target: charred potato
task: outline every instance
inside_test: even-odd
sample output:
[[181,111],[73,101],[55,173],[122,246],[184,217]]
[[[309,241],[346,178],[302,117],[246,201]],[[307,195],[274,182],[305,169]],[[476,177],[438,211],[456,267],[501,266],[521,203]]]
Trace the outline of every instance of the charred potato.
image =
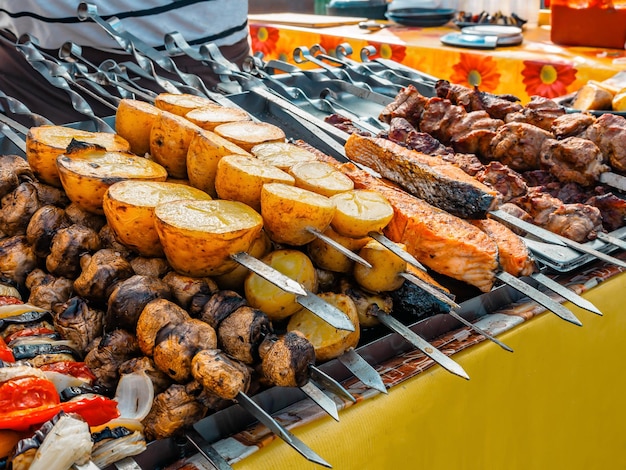
[[155,121],[160,114],[161,110],[149,103],[143,101],[131,99],[121,99],[118,105],[115,118],[115,127],[117,134],[127,140],[130,146],[130,151],[138,155],[142,156],[150,151],[150,132]]

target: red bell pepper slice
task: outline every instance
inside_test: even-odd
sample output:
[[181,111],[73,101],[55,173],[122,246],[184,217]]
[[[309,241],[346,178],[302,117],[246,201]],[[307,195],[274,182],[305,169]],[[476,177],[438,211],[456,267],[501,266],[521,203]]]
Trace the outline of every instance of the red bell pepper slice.
[[46,364],[39,367],[42,371],[53,371],[78,378],[90,383],[96,380],[96,377],[84,362],[62,361]]
[[57,332],[49,328],[43,327],[34,327],[30,328],[27,328],[16,331],[3,339],[7,344],[16,339],[19,338],[34,336],[55,334]]
[[98,426],[106,423],[120,416],[117,406],[117,401],[98,395],[92,395],[61,403],[61,408],[68,413],[77,413],[91,426]]
[[8,347],[7,343],[0,336],[0,360],[4,361],[5,362],[15,362],[15,359],[13,355],[12,349]]

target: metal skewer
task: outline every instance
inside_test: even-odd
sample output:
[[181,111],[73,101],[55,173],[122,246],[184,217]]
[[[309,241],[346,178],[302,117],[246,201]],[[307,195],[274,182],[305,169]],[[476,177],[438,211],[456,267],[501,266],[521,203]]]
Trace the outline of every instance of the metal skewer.
[[601,316],[604,314],[592,303],[571,290],[555,281],[549,277],[541,273],[532,273],[531,277],[546,287],[577,306],[591,312]]
[[316,386],[313,382],[309,381],[304,385],[299,388],[310,398],[317,404],[328,414],[336,421],[339,421],[339,417],[337,407],[334,401],[327,396],[320,388]]
[[198,451],[202,456],[206,459],[218,470],[232,470],[231,466],[196,430],[192,428],[185,433],[186,438]]
[[327,244],[331,246],[344,255],[353,261],[357,262],[362,265],[368,268],[372,268],[371,264],[360,256],[321,232],[316,229],[311,227],[307,227],[306,230],[310,233],[314,235],[322,241]]
[[349,370],[365,385],[386,394],[388,393],[385,385],[381,377],[375,369],[353,349],[349,349],[341,355],[337,357],[338,361],[342,363]]
[[600,240],[606,243],[608,243],[616,246],[623,250],[626,250],[626,241],[608,234],[603,232],[598,232],[597,237]]

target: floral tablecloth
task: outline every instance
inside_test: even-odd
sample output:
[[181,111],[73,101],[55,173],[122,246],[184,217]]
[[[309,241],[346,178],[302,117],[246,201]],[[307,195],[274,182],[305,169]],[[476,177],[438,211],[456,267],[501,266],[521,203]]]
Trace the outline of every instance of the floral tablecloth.
[[368,32],[353,24],[322,28],[300,27],[259,21],[251,17],[250,24],[253,51],[262,53],[265,60],[279,59],[293,63],[293,50],[300,46],[310,47],[318,43],[332,56],[338,44],[349,43],[354,51],[352,59],[359,60],[361,48],[372,45],[377,49],[377,56],[394,60],[413,68],[451,82],[467,85],[478,85],[482,90],[498,93],[512,93],[526,103],[533,94],[551,98],[565,95],[576,90],[590,79],[603,80],[626,68],[626,51],[581,47],[568,47],[552,44],[548,27],[525,28],[523,44],[513,47],[500,47],[491,50],[450,47],[442,44],[440,39],[443,35],[459,30],[452,25],[428,28],[399,26],[389,22],[389,27],[373,32]]

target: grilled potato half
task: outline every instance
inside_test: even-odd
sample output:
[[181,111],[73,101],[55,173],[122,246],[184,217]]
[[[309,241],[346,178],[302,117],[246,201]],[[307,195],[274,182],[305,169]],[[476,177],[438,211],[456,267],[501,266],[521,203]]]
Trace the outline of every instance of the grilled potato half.
[[117,134],[124,138],[129,142],[131,151],[136,154],[142,156],[150,151],[150,134],[153,124],[160,114],[161,110],[149,103],[143,101],[130,99],[121,99],[116,110],[115,126]]
[[306,309],[302,309],[290,317],[287,327],[287,331],[299,331],[314,345],[316,361],[326,361],[339,356],[348,350],[357,346],[360,338],[359,318],[356,305],[348,295],[336,293],[326,292],[318,294],[320,298],[344,312],[354,326],[354,331],[338,330]]
[[356,238],[360,238],[367,237],[370,231],[379,232],[392,220],[394,213],[393,208],[389,202],[379,193],[375,191],[357,189],[340,193],[331,197],[336,209],[331,225],[339,234],[349,237]]
[[203,107],[216,105],[216,103],[208,98],[190,94],[184,94],[161,93],[155,99],[155,106],[164,111],[183,117],[192,110]]
[[[399,274],[407,270],[407,263],[398,256],[386,248],[376,240],[372,239],[359,250],[359,255],[371,264],[372,268],[365,267],[357,262],[354,266],[353,275],[358,284],[365,289],[374,292],[384,292],[396,290],[402,286],[404,279]],[[404,245],[398,244],[400,248],[405,249]]]
[[69,199],[87,212],[101,215],[104,214],[102,206],[105,192],[113,184],[120,181],[131,179],[153,181],[165,181],[168,175],[164,167],[148,159],[129,153],[108,151],[93,147],[83,148],[74,148],[70,147],[68,153],[57,157],[56,161],[62,185]]
[[133,180],[129,180],[116,183],[109,187],[103,196],[103,206],[104,214],[118,241],[142,256],[149,257],[163,257],[164,253],[155,226],[155,207],[159,204],[184,199],[212,200],[212,198],[205,192],[193,187],[177,183]]
[[317,157],[309,151],[289,142],[269,142],[254,146],[250,152],[257,158],[271,165],[286,171],[293,166],[298,163],[316,161]]
[[60,188],[62,186],[56,162],[58,156],[65,153],[72,140],[98,145],[108,150],[126,152],[132,150],[129,142],[119,135],[110,133],[84,131],[62,126],[32,126],[26,136],[26,154],[27,160],[35,175],[40,181]]
[[191,200],[187,199],[160,204],[155,207],[156,222],[155,226],[166,257],[172,268],[181,274],[196,277],[220,275],[233,270],[238,264],[231,259],[231,255],[240,252],[247,252],[263,227],[263,219],[258,213],[248,206],[240,202],[219,200]]
[[321,161],[312,161],[310,162],[304,162],[294,165],[289,169],[289,173],[295,178],[295,185],[301,188],[309,190],[325,196],[330,197],[336,194],[354,189],[354,183],[350,178],[329,164]]
[[248,152],[256,145],[267,142],[284,142],[286,138],[284,131],[275,125],[268,123],[248,121],[241,121],[222,124],[214,128],[214,132],[228,140],[243,148]]
[[250,116],[245,110],[223,106],[215,104],[216,105],[209,105],[199,108],[193,109],[185,115],[186,118],[203,129],[212,131],[219,125],[232,122],[248,121],[252,120]]

